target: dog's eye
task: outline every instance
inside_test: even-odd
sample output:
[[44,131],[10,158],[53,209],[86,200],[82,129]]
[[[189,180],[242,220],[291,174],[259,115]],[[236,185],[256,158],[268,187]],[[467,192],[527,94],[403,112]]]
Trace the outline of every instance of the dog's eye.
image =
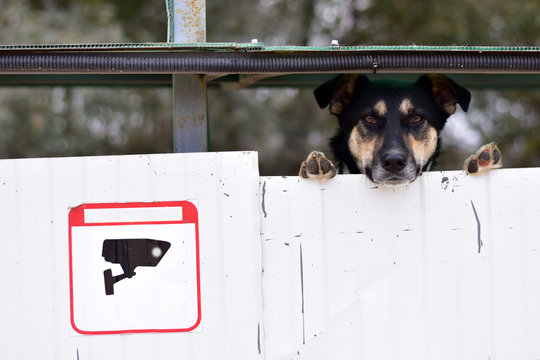
[[375,124],[376,122],[376,118],[374,116],[370,115],[366,115],[364,118],[364,121],[367,123],[371,124]]
[[412,115],[410,118],[410,122],[415,124],[419,124],[423,119],[423,117],[419,115]]

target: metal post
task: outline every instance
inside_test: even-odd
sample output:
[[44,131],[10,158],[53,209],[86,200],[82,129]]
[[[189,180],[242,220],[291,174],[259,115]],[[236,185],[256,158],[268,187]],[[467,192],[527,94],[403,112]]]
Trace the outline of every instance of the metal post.
[[[173,122],[174,152],[203,152],[208,150],[207,129],[206,82],[204,75],[187,75],[173,74]],[[178,43],[206,43],[206,7],[205,0],[167,0],[169,15],[169,31],[168,40]]]

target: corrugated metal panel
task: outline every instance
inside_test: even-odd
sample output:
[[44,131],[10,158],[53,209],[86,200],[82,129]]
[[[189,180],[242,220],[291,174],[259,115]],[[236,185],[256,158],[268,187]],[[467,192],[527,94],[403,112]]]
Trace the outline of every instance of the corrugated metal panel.
[[376,187],[363,176],[340,176],[325,184],[292,178],[262,178],[262,225],[264,312],[266,359],[527,359],[540,358],[540,249],[537,224],[540,219],[540,169],[535,169],[499,170],[479,177],[465,176],[462,172],[428,173],[410,185],[399,188]]
[[[259,215],[259,180],[256,153],[208,153],[204,154],[122,156],[79,158],[8,160],[0,161],[0,237],[1,294],[0,300],[2,329],[0,340],[1,359],[246,359],[263,358],[259,350],[262,316],[260,272]],[[202,315],[202,324],[193,333],[177,333],[82,336],[71,329],[70,314],[68,227],[68,213],[72,207],[87,203],[113,203],[166,201],[187,200],[197,201],[199,214]]]

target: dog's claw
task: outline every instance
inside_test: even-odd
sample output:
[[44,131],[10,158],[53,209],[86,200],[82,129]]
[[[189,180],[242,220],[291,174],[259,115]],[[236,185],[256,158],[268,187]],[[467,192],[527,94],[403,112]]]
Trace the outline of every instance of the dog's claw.
[[497,143],[492,142],[483,146],[473,155],[469,156],[466,160],[464,165],[464,169],[467,173],[472,174],[479,173],[485,171],[502,167],[502,160],[501,153],[496,144]]
[[316,151],[312,151],[308,156],[302,164],[299,172],[299,176],[306,179],[311,178],[319,179],[320,180],[333,178],[336,174],[336,169],[333,163],[325,157],[324,153]]

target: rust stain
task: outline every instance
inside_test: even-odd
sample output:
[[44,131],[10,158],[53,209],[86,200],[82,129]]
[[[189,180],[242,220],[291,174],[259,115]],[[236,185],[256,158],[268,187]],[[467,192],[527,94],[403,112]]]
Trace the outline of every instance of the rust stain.
[[189,115],[183,116],[177,119],[176,124],[177,124],[177,128],[183,128],[188,125],[188,124],[193,126],[193,124],[205,124],[206,122],[206,118],[204,114],[201,114],[197,115]]
[[176,22],[177,20],[178,29],[181,29],[180,33],[184,36],[180,41],[189,43],[191,42],[200,43],[206,41],[206,19],[205,15],[206,9],[205,2],[200,0],[191,0],[189,1],[183,1],[176,10],[177,17]]
[[202,94],[205,95],[206,93],[206,79],[204,74],[198,74],[196,75],[201,84],[201,86]]

